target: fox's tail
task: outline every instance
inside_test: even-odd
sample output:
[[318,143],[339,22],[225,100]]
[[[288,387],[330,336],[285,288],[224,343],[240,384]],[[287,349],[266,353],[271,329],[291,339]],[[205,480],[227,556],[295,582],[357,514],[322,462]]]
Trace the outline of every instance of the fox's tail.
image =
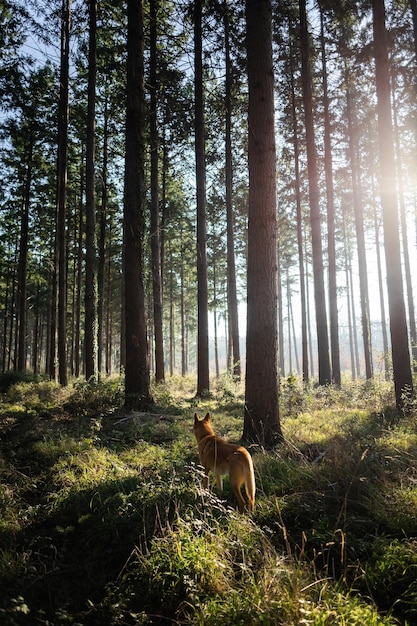
[[245,490],[247,495],[248,501],[248,505],[249,513],[253,511],[255,504],[255,494],[256,490],[255,479],[253,464],[250,454],[248,454],[248,462],[245,466],[244,470],[245,484]]

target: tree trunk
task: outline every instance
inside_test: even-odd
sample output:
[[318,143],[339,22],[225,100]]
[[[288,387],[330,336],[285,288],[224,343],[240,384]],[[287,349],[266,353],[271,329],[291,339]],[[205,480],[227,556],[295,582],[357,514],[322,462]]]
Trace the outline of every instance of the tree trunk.
[[[77,379],[80,375],[81,363],[80,354],[81,332],[81,301],[83,261],[83,218],[84,212],[83,201],[83,197],[81,192],[79,202],[78,227],[78,236],[76,254],[76,276],[75,299],[74,308],[75,322],[74,345],[74,374]],[[84,173],[84,165],[82,161],[80,175],[80,189],[83,189]]]
[[[180,275],[180,305],[181,327],[181,373],[182,377],[185,377],[187,372],[187,356],[186,333],[186,322],[185,295],[185,291],[184,262],[181,262]],[[182,225],[181,226],[181,236],[182,258],[184,258],[184,254]]]
[[349,160],[351,169],[353,201],[358,254],[361,318],[365,363],[365,370],[366,378],[369,379],[373,376],[371,341],[368,277],[365,242],[364,222],[362,202],[362,195],[360,181],[359,149],[357,145],[357,131],[354,119],[351,92],[349,87],[350,83],[350,77],[345,60],[345,84],[347,85],[346,94],[346,112],[348,127]]
[[17,295],[18,301],[17,305],[18,325],[18,342],[17,371],[22,372],[26,371],[27,329],[27,279],[26,275],[27,269],[28,245],[29,213],[30,195],[30,191],[32,176],[32,155],[33,149],[32,140],[30,140],[27,158],[26,174],[23,190],[19,251],[18,272],[17,278],[18,280]]
[[125,405],[134,408],[146,407],[153,403],[150,390],[150,381],[148,361],[144,283],[144,249],[145,221],[144,216],[145,194],[144,162],[145,158],[144,142],[145,114],[143,49],[144,48],[142,0],[128,0],[127,8],[128,16],[126,110],[125,192],[124,197],[124,276],[125,280],[124,299],[126,356],[125,369]]
[[384,0],[373,0],[373,22],[377,99],[379,154],[381,181],[380,195],[383,212],[385,254],[386,261],[388,297],[394,383],[397,408],[402,411],[405,407],[405,398],[413,393],[413,387],[405,309],[402,273],[396,188],[393,132],[391,113],[388,56],[386,39],[385,12]]
[[225,87],[225,178],[227,225],[227,299],[230,337],[232,350],[229,364],[234,379],[241,380],[240,348],[239,341],[238,307],[236,280],[234,233],[233,196],[233,168],[231,131],[232,127],[232,99],[231,95],[232,79],[232,70],[230,56],[230,32],[228,0],[224,0],[225,60],[225,70],[226,74]]
[[306,4],[305,0],[299,0],[300,22],[300,34],[302,65],[302,75],[303,95],[307,149],[307,161],[309,184],[310,216],[312,243],[314,288],[316,315],[316,321],[318,348],[319,385],[331,384],[331,373],[329,351],[329,343],[324,279],[323,256],[321,234],[321,225],[317,162],[314,131],[311,67],[309,38],[307,25]]
[[36,376],[39,372],[40,343],[40,285],[38,280],[37,284],[35,304],[35,315],[33,333],[33,343],[32,364],[33,372]]
[[324,130],[324,164],[326,184],[327,210],[328,258],[328,281],[330,328],[330,337],[332,372],[332,379],[335,384],[341,386],[341,381],[339,339],[338,309],[337,294],[337,280],[335,234],[335,220],[333,171],[331,137],[331,129],[329,107],[328,85],[325,43],[323,10],[320,8],[321,37],[322,82],[323,88]]
[[106,308],[106,330],[105,334],[106,338],[105,347],[106,345],[105,356],[105,369],[107,376],[111,376],[112,370],[113,335],[113,323],[112,306],[113,302],[112,275],[112,256],[111,252],[112,234],[112,228],[110,224],[109,241],[107,260],[107,270],[106,275],[107,291],[106,293],[107,297]]
[[266,447],[273,447],[282,437],[279,415],[278,355],[277,316],[277,217],[276,194],[276,158],[274,112],[274,78],[272,54],[272,32],[271,3],[267,0],[246,0],[247,47],[247,65],[249,94],[248,127],[249,131],[248,142],[249,190],[248,227],[247,314],[246,386],[245,391],[245,409],[243,438]]
[[[376,206],[374,205],[373,209],[374,217],[375,239],[376,254],[377,260],[378,283],[380,304],[381,316],[381,330],[383,342],[383,356],[385,379],[390,381],[388,353],[388,339],[386,323],[386,319],[384,295],[383,285],[381,256],[380,245],[379,225],[378,222]],[[372,197],[375,197],[375,192]]]
[[96,69],[96,32],[97,10],[97,0],[89,0],[89,41],[88,64],[88,93],[87,116],[86,147],[86,250],[85,273],[85,314],[84,337],[85,369],[85,374],[87,381],[96,375],[96,304],[96,278],[95,274],[96,252],[95,221],[96,202],[95,189],[95,115]]
[[152,265],[153,305],[155,350],[155,382],[161,382],[165,380],[163,335],[163,320],[161,274],[161,266],[159,212],[159,162],[158,153],[159,149],[157,115],[157,94],[158,90],[157,69],[157,0],[151,0],[150,5],[150,145],[151,177],[151,210],[150,223],[151,229],[150,238]]
[[278,319],[278,373],[279,377],[285,376],[285,360],[284,337],[284,326],[283,303],[282,266],[281,251],[280,243],[278,238],[277,245],[277,256],[278,276],[277,297]]
[[8,343],[7,339],[8,335],[8,322],[12,323],[12,311],[9,310],[13,305],[12,299],[10,297],[10,283],[12,282],[11,275],[12,272],[10,264],[8,262],[7,266],[6,285],[5,287],[4,304],[3,331],[2,336],[2,362],[1,371],[5,373],[6,367],[7,358],[8,348],[7,350]]
[[63,0],[62,5],[61,58],[58,130],[58,177],[57,200],[58,274],[58,376],[60,384],[65,387],[68,383],[66,338],[67,330],[67,257],[66,228],[66,201],[67,179],[68,135],[69,100],[69,42],[71,0]]
[[302,354],[302,372],[303,380],[306,384],[309,379],[309,369],[308,348],[307,325],[306,288],[306,282],[304,266],[303,235],[303,221],[301,200],[300,161],[296,105],[295,94],[295,90],[293,52],[293,29],[290,28],[289,38],[290,40],[290,70],[291,92],[291,107],[293,138],[294,160],[294,166],[295,172],[294,179],[296,203],[297,237],[300,284],[301,312]]
[[107,91],[108,87],[106,83],[106,93],[104,105],[102,165],[101,178],[101,201],[99,225],[98,261],[97,278],[97,367],[99,377],[103,369],[103,356],[105,353],[106,369],[106,374],[108,374],[108,358],[107,343],[108,339],[107,332],[108,328],[104,321],[105,299],[106,246],[106,231],[107,215],[108,193],[108,153],[109,123],[108,100]]
[[[404,186],[402,166],[402,160],[400,139],[400,135],[398,127],[398,119],[396,98],[394,94],[393,101],[393,116],[394,126],[393,126],[395,146],[398,187],[402,248],[403,252],[408,314],[410,333],[412,355],[412,360],[414,364],[414,368],[417,368],[417,330],[413,294],[413,290],[408,241],[407,230],[406,211],[404,195]],[[395,85],[393,85],[393,91],[395,94]]]
[[208,332],[208,294],[207,261],[206,203],[205,134],[203,87],[202,48],[202,0],[195,0],[194,7],[194,32],[195,90],[195,145],[196,167],[197,205],[197,269],[198,291],[198,333],[197,396],[205,396],[209,391],[209,355]]

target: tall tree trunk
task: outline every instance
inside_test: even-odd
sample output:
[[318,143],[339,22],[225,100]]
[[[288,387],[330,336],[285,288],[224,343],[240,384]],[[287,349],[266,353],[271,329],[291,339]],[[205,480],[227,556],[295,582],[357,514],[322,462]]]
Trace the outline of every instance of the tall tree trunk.
[[157,67],[157,18],[158,0],[151,0],[150,5],[150,145],[151,177],[151,210],[150,223],[151,229],[150,238],[152,266],[153,306],[155,349],[155,377],[157,383],[165,380],[163,334],[163,319],[161,273],[160,233],[159,196],[159,146],[157,116],[158,90]]
[[288,372],[290,376],[293,372],[292,355],[292,345],[291,322],[291,293],[290,284],[289,267],[287,263],[286,274],[286,285],[287,307],[287,326],[288,348],[288,353],[289,357],[288,361],[289,363]]
[[56,376],[56,342],[57,320],[57,246],[58,242],[57,233],[55,233],[54,241],[51,242],[51,267],[48,284],[48,303],[47,320],[48,326],[46,364],[45,372],[51,380],[55,380]]
[[2,345],[2,362],[1,371],[4,372],[6,371],[6,367],[8,348],[7,350],[8,344],[7,338],[8,336],[8,322],[12,323],[12,315],[10,310],[9,310],[13,303],[10,297],[10,284],[12,281],[12,271],[9,262],[7,266],[6,285],[4,299],[4,313],[3,322]]
[[[413,31],[413,39],[415,59],[415,65],[417,62],[417,0],[411,0],[409,2],[412,15]],[[416,141],[417,139],[417,125],[416,120],[414,126],[414,130]],[[414,89],[415,97],[417,94],[417,85],[415,85]]]
[[95,216],[96,206],[95,183],[95,109],[96,75],[96,32],[97,10],[97,0],[89,0],[89,22],[88,85],[87,122],[86,143],[86,252],[85,275],[85,314],[84,337],[85,367],[85,374],[87,381],[96,375],[96,317],[97,313],[95,265],[96,258]]
[[[397,101],[394,94],[393,101],[393,118],[394,126],[393,126],[395,146],[398,187],[402,248],[403,252],[408,314],[410,333],[412,357],[414,368],[417,368],[417,332],[413,293],[413,289],[410,262],[410,258],[408,242],[406,212],[404,194],[404,185],[402,167],[402,161],[400,137],[398,126]],[[395,95],[395,85],[393,85],[393,92]]]
[[303,237],[303,221],[301,199],[300,164],[299,141],[295,94],[295,89],[293,51],[294,46],[293,41],[294,36],[293,29],[290,28],[289,38],[290,40],[290,70],[291,92],[291,110],[292,122],[294,158],[294,166],[295,172],[294,179],[296,203],[297,237],[300,284],[301,312],[302,354],[302,372],[303,380],[306,384],[309,379],[309,369],[308,348],[307,325],[306,286],[306,282],[304,264]]
[[354,340],[353,333],[353,322],[352,305],[350,285],[350,273],[348,255],[346,248],[345,249],[345,266],[346,288],[346,294],[348,317],[348,324],[349,346],[350,352],[351,374],[352,380],[356,380],[356,373],[355,350]]
[[125,186],[124,203],[124,273],[125,281],[124,300],[126,356],[125,369],[125,405],[133,408],[146,407],[153,403],[150,388],[150,380],[148,359],[144,285],[145,189],[144,164],[145,158],[144,142],[145,112],[144,83],[144,60],[143,9],[142,0],[128,0],[127,8],[128,18],[127,57],[126,118]]
[[[187,372],[187,355],[186,332],[186,318],[185,295],[185,281],[184,262],[181,262],[180,275],[180,305],[181,327],[181,373],[182,377],[185,377]],[[185,251],[183,245],[183,234],[182,223],[181,225],[181,236],[182,258],[184,258]]]
[[365,370],[366,378],[369,379],[373,376],[371,341],[369,299],[368,276],[366,254],[363,210],[362,201],[362,194],[360,180],[359,149],[357,143],[357,130],[354,115],[350,85],[351,80],[348,69],[347,63],[345,60],[345,84],[347,85],[346,94],[346,112],[348,127],[348,134],[349,156],[352,180],[353,203],[355,218],[355,223],[358,253],[359,278],[361,313],[361,319],[365,364]]
[[106,375],[107,373],[108,360],[107,347],[107,332],[105,333],[107,326],[104,321],[105,299],[105,281],[106,259],[106,231],[107,215],[108,193],[108,152],[109,122],[108,99],[107,91],[108,86],[106,83],[106,92],[104,106],[102,165],[101,178],[101,201],[99,225],[98,261],[97,278],[97,368],[99,377],[103,369],[103,355],[106,354]]
[[67,180],[68,133],[69,101],[69,42],[71,0],[63,0],[62,5],[61,58],[59,106],[58,131],[58,177],[57,200],[58,277],[58,376],[60,384],[65,387],[68,383],[66,338],[67,332],[67,255],[66,224],[67,200],[66,202]]
[[225,178],[227,225],[227,299],[230,337],[232,350],[229,364],[234,378],[240,381],[241,373],[239,335],[238,310],[235,259],[234,226],[233,203],[233,167],[231,131],[232,127],[232,97],[231,93],[232,81],[232,70],[230,56],[230,18],[228,4],[228,0],[224,0],[223,10],[224,14],[225,48],[225,70],[226,74],[225,85]]
[[393,370],[395,392],[397,409],[404,410],[405,396],[413,394],[413,387],[405,309],[402,273],[396,188],[393,132],[391,113],[389,72],[386,37],[385,14],[384,0],[373,0],[373,23],[377,100],[379,152],[381,189],[380,190],[383,213],[385,254],[387,273],[388,303],[389,307]]
[[291,296],[291,291],[290,294],[290,311],[291,327],[292,335],[293,339],[294,353],[296,364],[296,369],[297,373],[300,373],[300,368],[298,352],[297,341],[297,340],[294,317],[293,312],[293,308]]
[[113,335],[113,323],[112,307],[113,303],[112,274],[112,255],[111,251],[112,235],[112,224],[110,224],[109,235],[109,243],[107,253],[107,266],[106,277],[107,289],[106,296],[107,294],[106,307],[106,330],[105,334],[106,338],[105,345],[106,346],[105,353],[105,369],[107,376],[111,376],[112,370]]
[[248,126],[249,201],[248,214],[247,324],[246,377],[244,427],[243,436],[245,440],[254,441],[265,447],[273,447],[282,437],[279,415],[277,309],[277,216],[276,193],[276,159],[274,109],[274,78],[272,54],[272,27],[271,4],[269,0],[246,0],[247,64],[249,93]]
[[39,372],[39,367],[40,345],[40,285],[38,280],[37,284],[35,304],[35,315],[33,333],[33,342],[32,365],[33,371],[36,376]]
[[[307,319],[308,346],[309,352],[310,375],[314,378],[315,372],[313,353],[313,336],[311,318],[310,314]],[[310,297],[310,284],[308,266],[308,262],[306,262],[306,268],[305,272],[306,278],[306,310],[311,312]],[[307,259],[307,248],[305,240],[304,254],[304,258]]]
[[331,384],[331,373],[329,351],[329,345],[324,276],[322,243],[317,161],[314,131],[310,50],[305,0],[299,0],[301,56],[302,60],[302,79],[306,137],[307,147],[307,161],[309,184],[310,216],[312,243],[314,287],[318,349],[319,385]]
[[33,141],[30,139],[27,158],[26,174],[23,189],[22,207],[19,250],[18,273],[17,277],[18,281],[17,293],[18,301],[17,307],[18,321],[18,343],[17,370],[23,373],[26,369],[26,357],[27,343],[26,339],[27,333],[27,275],[28,239],[29,217],[30,191],[32,176]]
[[174,271],[172,265],[173,260],[172,257],[172,250],[170,246],[169,253],[169,259],[170,263],[169,274],[169,297],[170,311],[169,318],[170,340],[169,344],[170,364],[170,376],[172,377],[174,373],[175,367],[175,334],[174,311]]
[[[75,297],[74,309],[75,321],[74,344],[74,374],[77,379],[80,374],[81,365],[80,360],[81,324],[82,277],[83,265],[83,218],[84,214],[83,199],[82,193],[80,193],[78,213],[78,236],[76,252],[76,274]],[[80,189],[83,190],[84,172],[84,168],[83,157],[82,160],[80,175]]]
[[331,137],[331,128],[329,106],[328,83],[325,42],[323,10],[320,8],[321,37],[322,82],[323,92],[324,126],[324,164],[326,184],[327,210],[328,261],[328,282],[329,304],[330,330],[331,361],[332,365],[332,379],[335,384],[341,386],[339,338],[338,305],[337,298],[337,280],[335,234],[335,218],[333,172]]
[[277,244],[277,259],[278,273],[277,296],[278,320],[278,369],[279,377],[285,376],[285,359],[284,336],[284,323],[283,300],[283,292],[282,265],[281,248],[278,237]]
[[197,396],[203,396],[209,392],[209,354],[208,331],[208,294],[207,261],[206,202],[206,175],[205,152],[205,131],[203,85],[202,46],[202,0],[194,0],[194,48],[195,76],[195,146],[196,168],[197,204],[197,269],[198,291],[198,333]]
[[[374,204],[374,217],[375,239],[376,254],[377,260],[378,283],[380,304],[381,316],[381,329],[383,344],[383,355],[385,379],[388,381],[390,378],[389,371],[388,348],[388,339],[386,321],[385,305],[382,274],[382,267],[380,245],[379,225],[378,222],[376,206]],[[373,193],[373,197],[375,197],[376,193]]]

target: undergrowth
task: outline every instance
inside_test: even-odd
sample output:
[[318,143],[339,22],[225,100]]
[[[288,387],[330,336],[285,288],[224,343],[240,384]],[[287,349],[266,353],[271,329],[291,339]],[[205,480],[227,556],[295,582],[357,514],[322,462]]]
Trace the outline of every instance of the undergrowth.
[[193,412],[211,412],[216,433],[238,441],[242,433],[243,387],[226,378],[213,384],[213,395],[203,400],[196,399],[194,381],[180,378],[154,387],[155,406],[152,413],[124,412],[122,380],[77,383],[63,390],[51,382],[31,380],[5,381],[0,401],[0,623],[5,626],[169,624],[226,625],[380,625],[417,623],[417,433],[415,409],[407,418],[397,419],[391,387],[382,381],[344,383],[341,389],[306,387],[293,376],[281,383],[281,420],[286,442],[270,452],[251,447],[258,487],[254,516],[238,515],[227,480],[224,495],[205,489],[191,429]]

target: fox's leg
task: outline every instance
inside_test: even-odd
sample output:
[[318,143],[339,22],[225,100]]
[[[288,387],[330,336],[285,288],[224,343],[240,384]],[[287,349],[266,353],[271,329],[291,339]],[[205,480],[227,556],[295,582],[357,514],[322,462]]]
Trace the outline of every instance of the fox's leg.
[[231,486],[238,502],[238,506],[240,514],[241,513],[243,513],[245,506],[245,502],[241,493],[241,489],[242,483],[240,476],[233,476],[233,474],[230,475]]
[[239,513],[243,513],[245,509],[245,502],[243,498],[242,494],[240,490],[240,484],[236,484],[238,485],[232,485],[233,491],[235,495],[238,502],[239,508]]
[[223,489],[223,478],[221,474],[217,474],[216,472],[216,479],[217,487],[220,493],[222,493]]

